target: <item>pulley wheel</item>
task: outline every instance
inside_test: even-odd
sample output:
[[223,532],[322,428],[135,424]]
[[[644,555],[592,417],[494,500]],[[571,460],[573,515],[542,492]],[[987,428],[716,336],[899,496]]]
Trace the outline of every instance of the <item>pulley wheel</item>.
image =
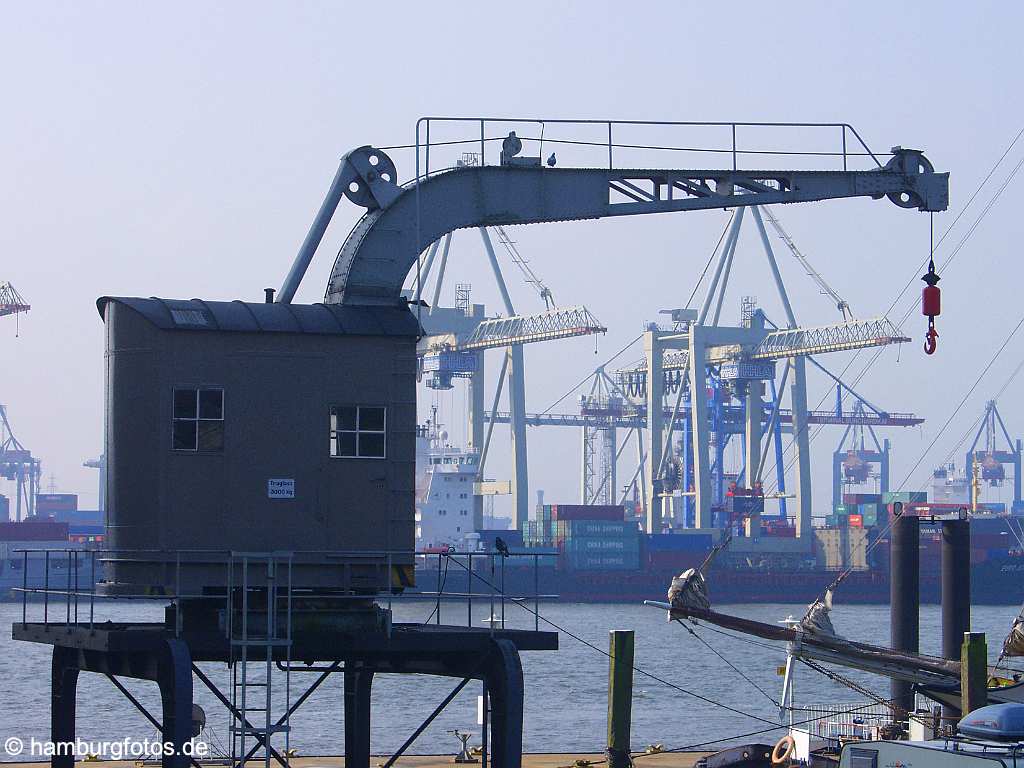
[[[374,181],[378,178],[397,185],[397,172],[395,164],[387,154],[370,146],[364,146],[352,151],[349,156],[349,160],[356,168],[362,170],[368,181]],[[368,208],[376,208],[377,204],[366,182],[361,178],[356,178],[345,188],[345,196],[353,203]]]

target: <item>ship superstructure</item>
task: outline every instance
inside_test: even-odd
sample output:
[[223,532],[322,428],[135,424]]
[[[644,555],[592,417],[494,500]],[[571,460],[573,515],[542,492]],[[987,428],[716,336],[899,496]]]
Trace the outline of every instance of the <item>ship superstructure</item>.
[[436,422],[436,411],[432,418],[417,430],[416,525],[416,540],[417,550],[453,547],[458,550],[475,549],[476,531],[482,527],[483,521],[474,514],[473,494],[479,471],[479,452],[474,449],[455,446],[449,440],[448,432]]

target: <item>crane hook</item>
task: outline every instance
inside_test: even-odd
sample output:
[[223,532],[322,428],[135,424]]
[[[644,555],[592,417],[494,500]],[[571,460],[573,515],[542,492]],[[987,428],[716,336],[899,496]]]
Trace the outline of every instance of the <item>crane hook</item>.
[[937,348],[937,343],[938,333],[934,326],[934,322],[932,318],[929,318],[929,327],[926,335],[926,339],[924,345],[924,351],[929,355],[934,354]]
[[941,314],[941,293],[937,284],[941,279],[935,270],[934,263],[930,258],[927,273],[921,278],[926,284],[922,292],[922,314],[928,317],[928,329],[924,346],[925,354],[932,355],[936,351],[938,333],[935,329],[934,321],[936,316]]

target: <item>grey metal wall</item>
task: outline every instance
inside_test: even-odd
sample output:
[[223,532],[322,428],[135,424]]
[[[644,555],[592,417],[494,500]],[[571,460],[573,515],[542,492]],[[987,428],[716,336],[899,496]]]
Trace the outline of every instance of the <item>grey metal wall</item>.
[[[310,553],[328,550],[371,552],[403,551],[409,564],[414,546],[415,407],[415,337],[161,329],[130,306],[112,299],[104,307],[107,338],[106,438],[108,547],[113,550],[178,550],[295,551],[298,563],[323,561]],[[172,394],[175,386],[218,387],[224,389],[225,439],[223,453],[182,452],[171,450]],[[329,410],[332,405],[382,405],[387,407],[386,459],[332,459],[329,450]],[[170,592],[177,590],[177,566],[126,565],[123,561],[112,570],[112,581]],[[370,558],[350,558],[336,566],[299,569],[294,581],[312,586],[348,586],[370,577],[353,564],[373,564]],[[181,592],[224,584],[227,574],[212,558],[184,555],[185,561],[210,560],[208,566],[189,566]],[[273,478],[295,479],[295,499],[268,499],[267,480]]]

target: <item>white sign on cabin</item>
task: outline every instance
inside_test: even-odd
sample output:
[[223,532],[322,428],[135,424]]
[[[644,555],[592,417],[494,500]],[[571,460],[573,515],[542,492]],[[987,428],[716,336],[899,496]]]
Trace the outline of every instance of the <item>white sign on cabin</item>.
[[291,499],[295,498],[295,479],[268,479],[267,484],[267,496],[271,499]]

